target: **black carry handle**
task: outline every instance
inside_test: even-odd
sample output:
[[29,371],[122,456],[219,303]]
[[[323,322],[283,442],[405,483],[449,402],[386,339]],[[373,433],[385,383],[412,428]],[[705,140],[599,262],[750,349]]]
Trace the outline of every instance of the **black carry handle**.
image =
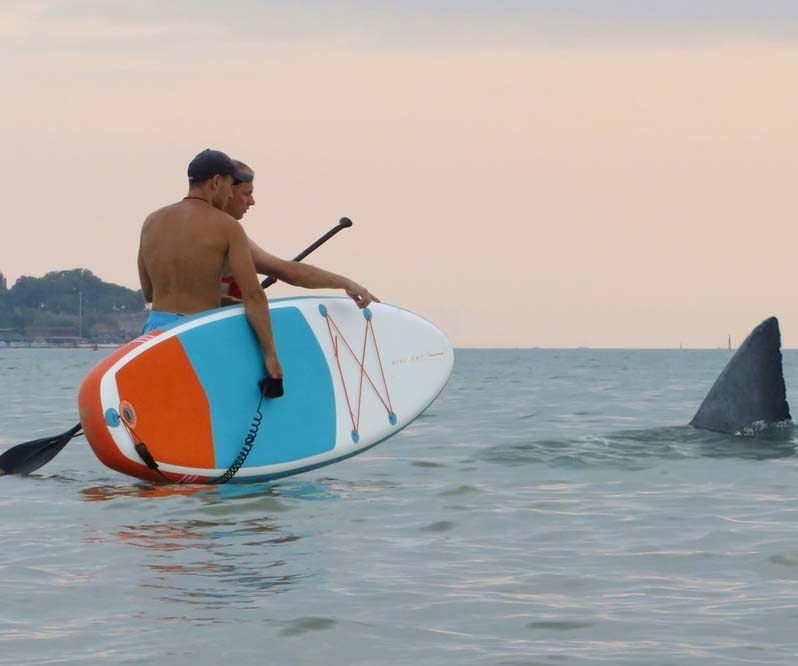
[[274,378],[268,375],[258,382],[258,386],[263,397],[272,399],[281,397],[284,395],[283,382],[283,378]]

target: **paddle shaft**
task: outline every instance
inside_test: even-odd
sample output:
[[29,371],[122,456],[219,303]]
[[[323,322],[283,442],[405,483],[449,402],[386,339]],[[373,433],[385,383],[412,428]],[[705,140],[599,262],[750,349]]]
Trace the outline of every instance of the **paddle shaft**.
[[[338,224],[293,258],[292,261],[297,262],[301,261],[310,254],[339,232],[344,229],[352,226],[352,220],[346,217],[342,217]],[[262,288],[266,289],[278,280],[270,276],[263,280],[261,283]]]

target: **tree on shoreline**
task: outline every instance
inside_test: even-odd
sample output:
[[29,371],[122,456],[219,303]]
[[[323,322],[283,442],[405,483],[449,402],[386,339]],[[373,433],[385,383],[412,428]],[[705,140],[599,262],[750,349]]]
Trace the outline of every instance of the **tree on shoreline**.
[[[21,338],[42,337],[67,335],[76,337],[121,339],[130,336],[145,318],[145,305],[142,293],[116,284],[104,282],[87,269],[74,269],[49,272],[42,277],[21,276],[10,289],[0,287],[0,329],[10,330],[14,335],[0,336]],[[6,285],[4,276],[0,285]]]

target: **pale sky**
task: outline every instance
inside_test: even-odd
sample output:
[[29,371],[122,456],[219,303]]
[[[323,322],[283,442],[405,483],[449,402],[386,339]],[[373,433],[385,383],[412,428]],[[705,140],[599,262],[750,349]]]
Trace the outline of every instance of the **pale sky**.
[[[104,279],[137,289],[136,254],[140,224],[149,212],[186,194],[186,165],[204,147],[219,148],[255,167],[255,206],[243,221],[250,234],[266,249],[289,259],[346,215],[356,224],[312,255],[311,262],[361,281],[383,300],[413,310],[437,323],[457,346],[714,347],[740,343],[752,327],[771,314],[779,317],[785,347],[798,347],[798,284],[795,177],[798,159],[798,3],[730,0],[619,0],[332,2],[241,1],[224,8],[217,2],[6,1],[0,0],[0,41],[2,106],[0,175],[7,195],[0,247],[0,269],[8,279],[83,266]],[[299,293],[295,288],[275,284],[269,296]]]

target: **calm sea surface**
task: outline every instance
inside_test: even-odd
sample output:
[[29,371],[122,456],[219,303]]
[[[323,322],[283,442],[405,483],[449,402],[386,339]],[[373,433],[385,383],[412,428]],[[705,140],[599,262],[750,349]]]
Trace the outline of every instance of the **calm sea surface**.
[[[424,415],[392,439],[351,460],[276,483],[211,489],[154,487],[105,469],[81,437],[32,477],[0,477],[0,664],[165,664],[201,666],[220,663],[357,665],[784,664],[798,663],[798,431],[782,430],[758,439],[704,434],[685,426],[729,357],[729,351],[457,350],[454,376],[441,396]],[[104,350],[0,349],[0,451],[23,440],[61,432],[77,422],[76,389],[85,372],[101,358]],[[785,351],[785,375],[792,408],[798,413],[798,351]]]

